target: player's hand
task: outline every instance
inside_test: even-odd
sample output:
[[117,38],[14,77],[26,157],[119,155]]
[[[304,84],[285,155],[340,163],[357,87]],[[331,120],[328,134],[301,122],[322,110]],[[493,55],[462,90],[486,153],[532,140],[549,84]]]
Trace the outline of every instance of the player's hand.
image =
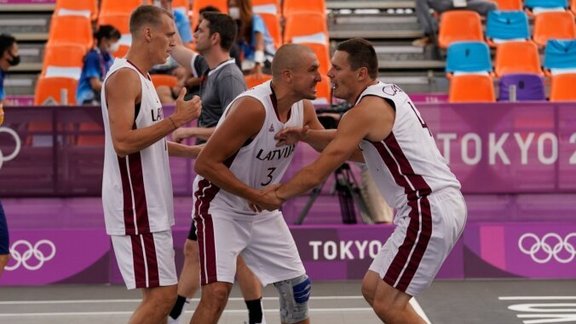
[[308,129],[309,131],[309,126],[305,126],[301,128],[297,127],[291,127],[285,128],[276,133],[275,138],[277,141],[276,145],[277,147],[285,145],[292,145],[297,143],[297,142],[305,139],[307,135]]
[[260,190],[260,194],[255,201],[250,202],[250,208],[254,211],[259,212],[263,210],[267,210],[271,211],[274,210],[279,209],[283,202],[283,200],[279,199],[276,194],[276,190],[281,184],[275,184],[266,187]]
[[185,139],[190,137],[194,137],[194,127],[181,127],[173,131],[172,136],[172,140],[178,143],[180,143]]
[[183,100],[187,90],[183,87],[180,91],[179,95],[176,101],[175,111],[171,117],[174,121],[176,123],[176,127],[179,127],[197,118],[200,114],[202,106],[201,102],[200,97],[196,96],[189,100]]

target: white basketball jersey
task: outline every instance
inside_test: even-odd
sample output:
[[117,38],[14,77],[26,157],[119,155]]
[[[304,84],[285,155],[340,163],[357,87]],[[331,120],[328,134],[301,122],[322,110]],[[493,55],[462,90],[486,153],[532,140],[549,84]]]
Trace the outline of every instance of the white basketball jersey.
[[[241,97],[253,97],[262,103],[265,109],[266,116],[261,129],[254,139],[244,146],[226,162],[230,169],[238,179],[249,186],[257,189],[279,182],[287,169],[293,157],[295,145],[276,146],[275,134],[285,127],[303,127],[303,101],[296,102],[291,108],[290,116],[286,123],[279,122],[276,112],[276,100],[269,81],[247,91],[238,96],[227,108],[219,122],[217,128],[222,123],[233,103]],[[211,207],[220,208],[241,214],[256,214],[249,208],[247,200],[222,190],[201,176],[197,176],[194,183],[195,210],[198,211],[200,204],[203,211]]]
[[102,113],[105,129],[105,152],[102,191],[102,197],[107,233],[111,235],[134,235],[169,230],[174,223],[172,187],[166,139],[162,139],[142,150],[124,157],[120,157],[115,153],[110,131],[110,124],[105,93],[105,86],[108,78],[118,70],[124,68],[132,69],[139,75],[141,84],[141,102],[135,106],[135,119],[133,123],[133,129],[140,129],[154,124],[163,120],[163,110],[153,84],[147,75],[143,75],[135,66],[125,59],[116,58],[102,86],[101,95],[102,99]]
[[448,187],[460,188],[459,182],[449,168],[446,161],[439,151],[432,135],[425,122],[407,94],[396,85],[379,82],[363,91],[356,104],[366,96],[376,96],[392,101],[396,114],[391,134],[382,141],[374,142],[364,140],[359,144],[365,160],[371,174],[380,190],[387,201],[392,207],[399,208],[406,205],[407,201],[413,201],[421,197]]

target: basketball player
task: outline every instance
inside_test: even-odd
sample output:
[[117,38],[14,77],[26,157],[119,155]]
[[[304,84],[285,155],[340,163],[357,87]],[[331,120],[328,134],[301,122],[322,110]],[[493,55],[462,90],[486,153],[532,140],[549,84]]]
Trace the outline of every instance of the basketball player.
[[[18,45],[15,38],[11,35],[7,34],[0,34],[0,127],[4,120],[4,114],[3,105],[5,97],[4,86],[4,80],[6,71],[20,63],[20,57],[18,54]],[[1,201],[0,202],[0,278],[2,275],[3,271],[9,260],[9,234],[7,222]]]
[[262,192],[258,189],[278,182],[288,167],[294,152],[294,145],[276,146],[275,133],[285,127],[308,127],[312,129],[322,129],[311,102],[316,96],[316,85],[321,79],[318,60],[312,50],[301,45],[287,44],[279,49],[272,65],[273,79],[247,91],[236,98],[226,110],[215,131],[196,160],[195,169],[198,175],[194,183],[194,214],[197,227],[200,256],[202,293],[200,302],[190,323],[203,324],[216,323],[225,308],[234,278],[237,257],[241,256],[263,285],[274,284],[279,292],[281,323],[309,323],[307,302],[310,294],[310,282],[301,261],[294,241],[280,211],[261,212],[252,205],[264,205]]
[[[203,143],[212,133],[224,110],[235,97],[246,90],[243,74],[230,56],[230,49],[233,45],[236,34],[236,23],[226,14],[210,12],[204,12],[198,28],[194,33],[197,53],[182,44],[177,44],[172,52],[172,56],[178,63],[192,71],[194,75],[202,78],[199,94],[201,98],[203,108],[198,121],[199,127],[181,127],[172,134],[173,139],[180,140],[187,137],[196,136],[199,143]],[[198,256],[198,245],[195,225],[193,221],[184,248],[184,264],[179,278],[177,299],[170,313],[169,323],[178,323],[187,298],[191,298],[199,288],[200,268]],[[258,324],[265,323],[261,301],[262,297],[261,286],[254,274],[247,268],[241,258],[238,258],[237,279],[247,306],[249,318],[248,324]],[[170,11],[169,3],[164,3],[166,9]]]
[[175,299],[177,281],[171,227],[174,223],[172,186],[168,161],[168,154],[179,156],[194,156],[191,148],[175,143],[168,143],[164,137],[178,127],[198,117],[201,107],[200,99],[195,97],[189,101],[184,101],[185,90],[181,91],[172,115],[164,119],[162,107],[149,76],[146,72],[154,65],[166,61],[174,45],[175,30],[171,14],[166,10],[152,6],[140,6],[130,16],[130,29],[132,36],[132,44],[125,59],[117,58],[104,81],[101,95],[102,111],[105,129],[105,156],[103,176],[102,197],[107,232],[111,237],[113,247],[122,276],[128,289],[141,288],[143,300],[130,318],[130,323],[164,323]]
[[378,62],[375,50],[370,43],[362,39],[353,39],[340,43],[332,58],[332,66],[328,73],[333,85],[334,95],[355,105],[342,118],[336,131],[322,132],[302,129],[292,133],[281,133],[277,136],[281,144],[292,143],[295,137],[319,147],[325,147],[320,156],[270,195],[270,202],[276,199],[283,201],[316,186],[347,159],[365,161],[371,174],[384,197],[396,210],[395,220],[396,228],[375,259],[363,279],[362,290],[364,296],[381,320],[387,323],[425,323],[409,304],[409,300],[429,286],[463,230],[467,215],[465,203],[460,190],[460,184],[439,152],[429,129],[410,99],[398,86],[377,81]]

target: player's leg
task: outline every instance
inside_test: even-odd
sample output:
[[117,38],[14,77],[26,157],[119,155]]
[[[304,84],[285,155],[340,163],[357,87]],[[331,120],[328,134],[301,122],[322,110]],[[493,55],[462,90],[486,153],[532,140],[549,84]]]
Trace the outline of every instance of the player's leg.
[[398,324],[402,323],[411,324],[426,323],[414,310],[409,303],[411,296],[392,287],[382,280],[378,273],[369,270],[364,277],[362,285],[362,292],[365,298],[374,310],[380,319],[386,323],[393,324]]
[[210,209],[205,213],[196,214],[195,220],[197,228],[200,265],[200,282],[202,286],[201,300],[194,313],[190,323],[199,324],[206,324],[217,323],[227,303],[232,286],[235,280],[237,257],[250,239],[248,229],[251,221],[246,221],[236,218],[236,214],[217,209]]
[[246,263],[258,277],[264,286],[268,284],[273,283],[279,294],[281,323],[309,323],[308,310],[308,301],[311,290],[311,283],[306,273],[295,243],[281,213],[276,211],[268,215],[264,215],[256,219],[252,228],[251,239],[250,243],[242,254]]
[[196,309],[190,322],[192,324],[216,324],[221,316],[227,303],[230,292],[232,288],[232,283],[224,282],[213,282],[203,286],[201,292],[201,299]]
[[136,235],[116,236],[111,236],[114,250],[120,271],[128,289],[142,288],[143,299],[131,317],[130,323],[164,323],[171,308],[174,303],[177,289],[177,279],[175,266],[172,233],[167,231]]
[[9,234],[5,214],[2,205],[0,201],[0,278],[2,275],[3,271],[9,260]]
[[184,261],[178,283],[178,293],[177,298],[170,312],[170,317],[169,322],[178,323],[178,320],[183,312],[185,304],[189,298],[192,298],[200,286],[200,275],[198,249],[198,245],[196,233],[196,228],[193,221],[192,223],[189,234],[184,246]]
[[246,265],[242,257],[238,257],[236,275],[236,279],[239,285],[249,313],[249,320],[248,324],[261,324],[265,323],[262,308],[262,285],[258,279]]

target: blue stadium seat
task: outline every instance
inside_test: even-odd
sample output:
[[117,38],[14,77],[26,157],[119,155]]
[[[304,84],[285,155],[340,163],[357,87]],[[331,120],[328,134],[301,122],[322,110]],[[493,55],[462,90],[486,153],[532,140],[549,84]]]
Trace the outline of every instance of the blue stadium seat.
[[506,41],[515,41],[530,40],[530,31],[528,18],[525,12],[521,11],[490,11],[487,16],[486,23],[486,30],[485,34],[487,39],[497,44]]
[[554,10],[552,9],[560,10],[568,8],[568,1],[566,0],[525,0],[524,2],[524,6],[536,12],[536,11],[547,10]]
[[511,86],[515,86],[516,96],[516,101],[540,100],[544,100],[546,99],[543,79],[539,75],[533,74],[506,74],[501,77],[499,81],[499,96],[498,101],[509,101],[511,96],[510,92]]
[[576,40],[548,40],[544,53],[544,68],[552,74],[571,73],[576,73]]
[[477,41],[454,42],[447,48],[446,72],[449,74],[490,74],[492,71],[492,65],[490,51],[486,43]]

